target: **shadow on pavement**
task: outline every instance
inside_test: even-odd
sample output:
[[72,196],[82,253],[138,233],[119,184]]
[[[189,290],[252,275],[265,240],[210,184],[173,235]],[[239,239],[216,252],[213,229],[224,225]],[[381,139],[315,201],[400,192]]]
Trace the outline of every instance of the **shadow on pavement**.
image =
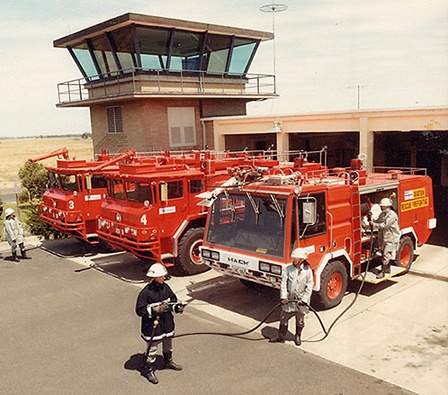
[[[279,301],[279,291],[273,288],[261,286],[262,287],[249,287],[244,285],[236,278],[225,276],[218,276],[218,277],[199,282],[193,283],[187,286],[188,296],[194,300],[190,301],[193,307],[199,300],[253,319],[257,321],[261,321],[265,318],[267,313],[277,305]],[[275,309],[266,321],[268,323],[277,321],[279,316],[279,309]]]

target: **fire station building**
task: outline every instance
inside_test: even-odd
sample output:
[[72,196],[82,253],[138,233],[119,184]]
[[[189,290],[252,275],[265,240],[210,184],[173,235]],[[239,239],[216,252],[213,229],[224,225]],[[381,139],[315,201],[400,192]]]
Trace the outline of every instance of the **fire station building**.
[[426,167],[434,182],[436,201],[442,216],[446,217],[443,207],[448,206],[448,108],[431,108],[384,110],[361,110],[342,112],[269,116],[246,116],[246,102],[273,99],[277,96],[274,74],[250,74],[249,69],[260,45],[273,38],[273,33],[130,13],[126,13],[54,41],[54,47],[67,49],[83,77],[58,84],[58,107],[89,107],[90,113],[94,152],[98,153],[103,149],[116,153],[131,148],[141,152],[160,150],[176,151],[208,148],[216,150],[267,150],[271,147],[280,153],[290,150],[319,150],[325,145],[328,149],[328,167],[347,166],[352,158],[361,153],[366,154],[365,166]]

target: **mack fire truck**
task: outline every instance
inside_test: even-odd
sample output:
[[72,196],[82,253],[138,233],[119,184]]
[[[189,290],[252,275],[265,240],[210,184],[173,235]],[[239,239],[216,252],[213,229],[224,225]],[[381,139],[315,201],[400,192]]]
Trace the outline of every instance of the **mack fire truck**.
[[141,164],[137,163],[123,164],[119,165],[119,172],[106,174],[108,185],[107,196],[101,206],[101,213],[98,223],[98,236],[113,248],[128,251],[140,258],[159,262],[169,266],[176,265],[179,271],[185,274],[196,274],[209,269],[201,262],[199,251],[204,232],[204,227],[208,209],[197,204],[215,187],[225,186],[231,177],[228,172],[228,168],[239,166],[246,166],[254,169],[262,167],[266,169],[280,164],[277,160],[260,157],[250,157],[248,153],[233,153],[233,157],[228,153],[218,159],[215,152],[203,151],[175,158],[167,154],[162,162]]
[[[238,168],[233,171],[234,183],[226,187],[216,198],[211,206],[205,230],[204,241],[201,247],[201,258],[206,265],[224,274],[237,277],[246,285],[256,283],[279,288],[283,271],[292,261],[290,254],[293,249],[299,247],[306,249],[315,280],[312,303],[323,308],[332,308],[340,303],[346,291],[349,280],[358,279],[375,283],[387,280],[392,276],[408,272],[413,261],[415,248],[426,242],[436,224],[433,205],[432,182],[424,169],[406,168],[375,168],[373,172],[367,172],[360,157],[351,161],[350,167],[329,169],[326,165],[326,152],[299,152],[293,162],[271,168],[268,174],[254,174],[250,177],[240,177]],[[401,237],[394,265],[390,274],[381,279],[377,279],[379,255],[377,245],[377,234],[364,218],[386,197],[392,200],[394,209],[398,215]],[[314,162],[309,159],[319,154],[319,160]]]

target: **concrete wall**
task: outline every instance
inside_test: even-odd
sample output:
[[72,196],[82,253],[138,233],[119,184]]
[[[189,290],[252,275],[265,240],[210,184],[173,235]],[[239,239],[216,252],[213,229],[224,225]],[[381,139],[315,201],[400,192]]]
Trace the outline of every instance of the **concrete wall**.
[[448,108],[431,108],[424,109],[380,110],[327,113],[284,115],[275,115],[251,117],[240,117],[214,118],[206,121],[213,123],[215,150],[222,150],[226,149],[224,136],[246,136],[263,133],[276,133],[276,149],[280,151],[290,149],[288,139],[284,137],[296,133],[308,133],[331,134],[335,132],[359,132],[359,152],[367,154],[365,165],[369,167],[373,166],[374,148],[374,132],[440,131],[448,133]]

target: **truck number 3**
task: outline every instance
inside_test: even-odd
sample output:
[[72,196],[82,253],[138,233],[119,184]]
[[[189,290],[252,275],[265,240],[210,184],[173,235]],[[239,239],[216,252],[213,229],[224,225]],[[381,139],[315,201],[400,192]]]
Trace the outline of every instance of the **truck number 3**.
[[75,206],[74,201],[70,200],[68,203],[68,206],[70,210],[73,210]]

